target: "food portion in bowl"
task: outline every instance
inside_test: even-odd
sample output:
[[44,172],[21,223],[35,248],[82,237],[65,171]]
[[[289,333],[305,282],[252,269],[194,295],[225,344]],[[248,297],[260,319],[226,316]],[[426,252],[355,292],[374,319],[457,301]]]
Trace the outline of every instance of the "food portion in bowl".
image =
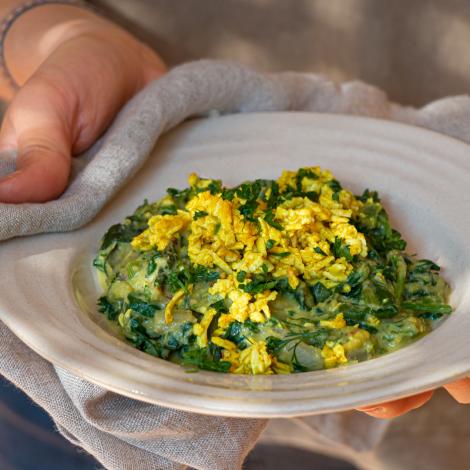
[[311,167],[282,173],[278,180],[256,180],[228,189],[219,181],[190,175],[188,188],[181,190],[169,188],[164,199],[151,203],[146,201],[121,223],[111,227],[103,237],[100,250],[94,262],[104,294],[98,301],[100,311],[119,326],[123,336],[137,348],[155,356],[182,364],[190,368],[242,374],[282,374],[330,368],[359,362],[397,350],[431,331],[452,309],[448,304],[449,287],[439,274],[439,267],[433,261],[416,259],[405,253],[406,243],[392,226],[377,194],[366,189],[361,196],[355,196],[338,182],[329,171]]

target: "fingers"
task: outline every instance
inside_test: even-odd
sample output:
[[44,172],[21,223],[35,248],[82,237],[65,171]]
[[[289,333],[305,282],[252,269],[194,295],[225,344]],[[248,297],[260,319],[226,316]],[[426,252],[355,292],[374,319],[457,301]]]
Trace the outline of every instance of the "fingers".
[[453,398],[458,402],[462,404],[470,404],[470,378],[465,378],[443,386]]
[[[363,412],[371,416],[384,419],[393,418],[404,414],[423,405],[432,398],[433,391],[429,391],[416,395],[398,400],[360,408],[358,410]],[[458,402],[462,404],[470,404],[470,378],[465,378],[443,386],[453,398]]]
[[0,202],[16,203],[27,202],[42,202],[57,198],[66,189],[70,171],[71,155],[79,154],[88,149],[105,130],[124,103],[145,85],[148,80],[156,78],[164,72],[163,65],[156,55],[136,41],[128,34],[112,27],[109,31],[93,31],[85,33],[63,43],[53,51],[15,97],[8,108],[0,134],[0,150],[18,148],[17,172],[0,179]]
[[386,419],[394,418],[404,414],[412,410],[420,407],[430,400],[433,394],[433,391],[427,391],[413,396],[394,401],[383,403],[382,404],[359,408],[359,410],[369,415],[377,418]]
[[42,202],[56,198],[63,192],[67,185],[70,169],[71,149],[72,141],[67,117],[69,112],[50,89],[49,85],[40,81],[33,82],[22,89],[12,102],[4,120],[0,134],[0,151],[16,147],[18,152],[16,171],[0,180],[0,201],[10,203],[33,202]]

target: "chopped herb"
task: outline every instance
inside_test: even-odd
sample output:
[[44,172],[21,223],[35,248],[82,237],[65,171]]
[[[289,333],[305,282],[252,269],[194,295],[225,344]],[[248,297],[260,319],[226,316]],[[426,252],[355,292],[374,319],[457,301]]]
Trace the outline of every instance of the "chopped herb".
[[200,218],[204,217],[208,215],[209,214],[205,211],[196,210],[193,217],[193,220],[198,220]]
[[314,172],[310,170],[305,168],[302,168],[298,170],[296,177],[296,189],[298,192],[302,192],[302,182],[304,178],[312,179],[314,180],[318,179],[318,177]]
[[269,210],[265,212],[264,219],[268,224],[277,229],[282,231],[283,229],[282,225],[274,220],[274,215],[272,211],[270,210]]
[[255,200],[248,200],[245,204],[241,205],[239,209],[240,213],[244,216],[245,219],[252,222],[256,221],[255,214],[256,210],[258,206],[258,202]]
[[290,255],[290,253],[288,252],[283,252],[275,253],[271,252],[270,255],[270,256],[274,256],[280,258],[284,258]]
[[173,188],[169,188],[168,187],[167,192],[178,205],[183,206],[187,203],[192,196],[194,192],[192,188],[188,188],[181,190],[180,190]]
[[311,346],[314,346],[321,349],[325,344],[327,340],[329,335],[326,329],[322,328],[312,332],[305,332],[297,334],[289,335],[283,338],[279,338],[271,336],[267,338],[266,342],[268,350],[273,353],[277,353],[288,345],[295,341],[296,342],[301,341]]
[[328,185],[332,190],[333,192],[332,199],[336,201],[339,201],[339,196],[342,189],[342,187],[340,183],[336,180],[334,179],[330,181],[329,181]]
[[211,194],[214,195],[222,191],[222,184],[220,180],[212,180],[208,187],[207,187]]
[[275,240],[269,239],[266,243],[266,249],[268,250],[272,249],[275,245],[276,244]]
[[373,310],[373,314],[378,318],[382,319],[387,318],[392,318],[396,316],[398,314],[399,310],[396,305],[389,305],[387,306],[381,307],[375,310]]
[[219,279],[220,275],[218,271],[212,270],[204,266],[198,265],[193,265],[190,271],[190,278],[193,283],[198,282],[210,282]]
[[261,293],[265,291],[274,289],[278,282],[277,280],[271,278],[266,274],[256,274],[249,283],[245,284],[239,284],[239,288],[243,290],[248,293],[253,294]]
[[331,250],[335,257],[338,258],[344,257],[347,261],[352,261],[352,257],[350,253],[349,246],[345,244],[344,245],[339,237],[335,237],[334,243],[331,246]]
[[175,204],[173,204],[169,205],[162,206],[158,209],[157,213],[161,215],[173,215],[177,214],[177,208]]
[[362,195],[357,197],[361,202],[367,202],[370,200],[375,203],[380,203],[380,199],[378,195],[377,191],[370,191],[369,189],[365,189]]

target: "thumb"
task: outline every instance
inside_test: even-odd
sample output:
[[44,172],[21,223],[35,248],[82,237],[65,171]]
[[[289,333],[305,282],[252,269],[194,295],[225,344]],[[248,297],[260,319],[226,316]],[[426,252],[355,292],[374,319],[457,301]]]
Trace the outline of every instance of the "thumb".
[[48,84],[33,80],[21,89],[10,105],[5,116],[0,133],[0,151],[17,147],[17,167],[16,171],[0,179],[0,201],[10,203],[35,202],[43,202],[56,198],[63,192],[67,185],[70,172],[71,158],[72,138],[66,116],[70,115],[63,103],[58,103],[56,90],[48,90]]
[[124,103],[151,80],[159,77],[164,71],[164,66],[158,56],[127,33],[113,27],[92,23],[89,29],[62,43],[52,52],[16,95],[7,111],[0,133],[0,150],[18,149],[17,171],[0,180],[0,201],[12,203],[29,202],[42,202],[57,198],[66,188],[70,174],[71,154],[78,155],[91,146],[110,123]]

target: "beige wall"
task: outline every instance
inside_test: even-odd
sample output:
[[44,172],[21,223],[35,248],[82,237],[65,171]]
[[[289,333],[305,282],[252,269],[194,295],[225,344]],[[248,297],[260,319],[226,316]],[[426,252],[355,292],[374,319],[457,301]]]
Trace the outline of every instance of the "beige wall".
[[394,100],[407,104],[420,104],[451,94],[466,93],[470,87],[470,0],[99,0],[100,5],[110,5],[137,28],[142,36],[152,43],[170,64],[204,57],[234,59],[268,71],[289,69],[324,73],[337,80],[361,79],[384,88]]

